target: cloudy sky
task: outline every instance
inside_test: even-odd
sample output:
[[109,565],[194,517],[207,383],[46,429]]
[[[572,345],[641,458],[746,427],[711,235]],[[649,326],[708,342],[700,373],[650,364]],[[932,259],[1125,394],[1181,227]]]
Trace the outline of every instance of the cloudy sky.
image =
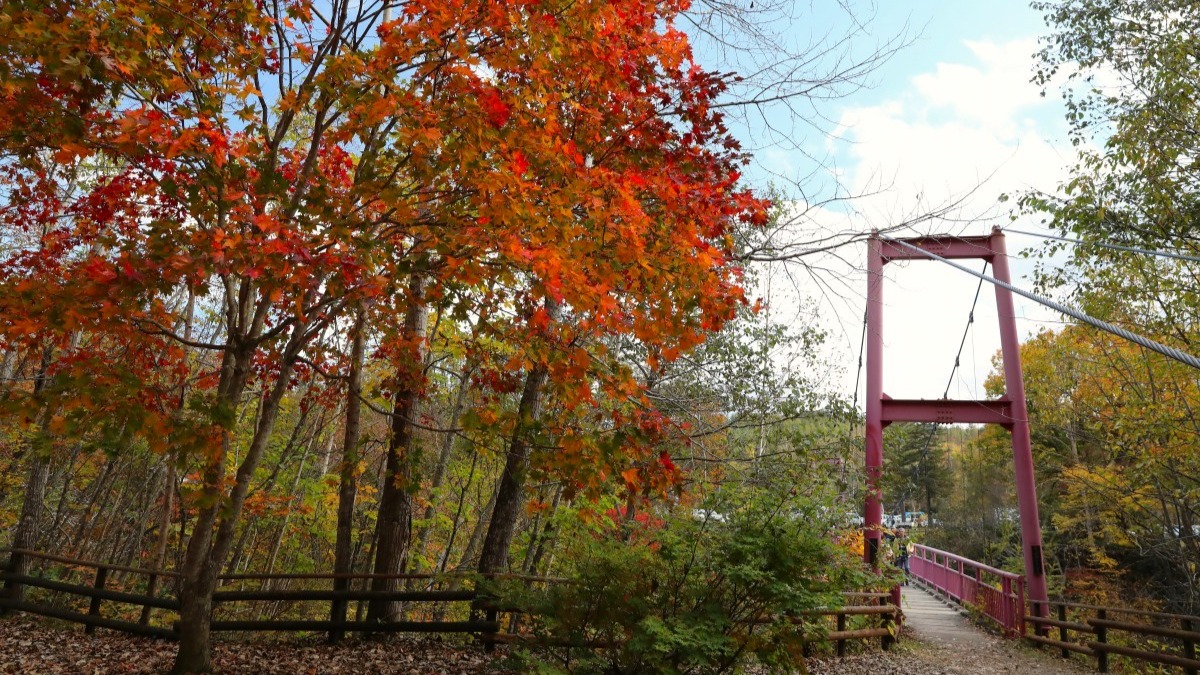
[[[963,200],[957,220],[922,224],[912,233],[987,234],[995,224],[1008,225],[1009,205],[998,202],[1001,193],[1016,194],[1030,189],[1053,190],[1073,160],[1057,90],[1044,97],[1031,80],[1039,36],[1047,32],[1040,16],[1020,0],[977,3],[954,0],[916,0],[882,5],[871,31],[881,40],[907,25],[917,39],[871,76],[871,86],[821,106],[833,136],[810,132],[795,148],[782,144],[757,149],[752,178],[759,181],[806,175],[818,155],[835,171],[848,194],[874,193],[855,202],[816,210],[809,220],[834,230],[883,228],[950,201]],[[975,278],[936,262],[888,264],[885,286],[884,391],[897,398],[939,398],[945,388],[977,285]],[[817,279],[796,270],[775,269],[770,290],[776,319],[791,312],[801,322],[809,317],[796,309],[795,295],[817,298],[820,321],[831,333],[830,357],[846,371],[833,376],[847,393],[854,388],[865,293],[865,274],[860,271],[865,247],[860,244],[818,261],[821,271]],[[999,344],[993,288],[985,284],[950,397],[979,397]],[[1018,330],[1022,339],[1044,327],[1056,327],[1063,317],[1017,297]],[[1012,263],[1015,284],[1030,289],[1032,264],[1015,258]],[[1041,243],[1037,239],[1009,234],[1010,254]],[[1012,225],[1024,229],[1039,229],[1026,219]],[[819,25],[823,13],[817,12],[812,25]]]

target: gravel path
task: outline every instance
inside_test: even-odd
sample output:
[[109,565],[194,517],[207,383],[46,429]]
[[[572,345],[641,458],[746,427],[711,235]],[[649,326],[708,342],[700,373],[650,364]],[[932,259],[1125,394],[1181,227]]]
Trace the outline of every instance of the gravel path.
[[975,627],[955,610],[945,605],[920,589],[910,586],[905,588],[904,608],[908,618],[898,647],[889,652],[875,651],[839,659],[813,659],[808,666],[812,675],[1079,675],[1095,672],[1079,663],[1064,660],[1047,651],[1039,651],[1017,641],[993,636]]
[[1069,662],[1015,643],[996,639],[986,648],[979,650],[959,651],[915,639],[907,639],[901,646],[889,652],[875,652],[849,656],[843,659],[812,659],[809,664],[810,675],[1041,675],[1079,675],[1096,672],[1076,663]]

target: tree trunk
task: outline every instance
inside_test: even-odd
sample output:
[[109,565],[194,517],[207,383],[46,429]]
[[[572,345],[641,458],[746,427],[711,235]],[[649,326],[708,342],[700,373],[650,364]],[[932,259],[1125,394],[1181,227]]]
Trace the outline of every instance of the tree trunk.
[[517,413],[517,420],[509,446],[505,464],[496,494],[495,503],[481,553],[478,569],[480,573],[487,574],[503,572],[507,569],[510,546],[523,502],[525,474],[527,469],[530,451],[530,436],[540,414],[542,391],[549,375],[545,365],[536,365],[527,376]]
[[16,350],[5,350],[2,359],[0,359],[0,387],[7,388],[11,387],[10,381],[13,379],[18,360]]
[[549,509],[539,517],[546,521],[539,535],[535,526],[522,573],[526,575],[536,575],[538,567],[547,549],[547,542],[551,542],[555,536],[555,530],[553,518],[558,508],[564,490],[560,483],[555,492],[555,496]]
[[[397,378],[399,385],[396,391],[385,471],[376,524],[377,542],[374,570],[376,574],[399,574],[403,572],[410,542],[413,506],[412,487],[415,483],[414,471],[417,460],[414,444],[415,428],[412,422],[423,385],[426,322],[424,277],[414,273],[410,280],[410,289],[403,336],[416,345],[410,366],[412,371]],[[367,621],[389,621],[399,617],[398,603],[373,599],[368,606]],[[396,579],[374,578],[371,585],[373,591],[395,591],[398,587]]]
[[[453,551],[453,546],[460,527],[467,494],[473,482],[480,454],[476,451],[472,456],[469,473],[462,487],[447,543],[436,568],[438,574],[443,574]],[[465,569],[468,564],[473,564],[474,550],[477,548],[487,521],[487,517],[494,505],[496,491],[493,489],[488,503],[479,513],[477,522],[466,547],[458,569]],[[443,621],[448,603],[438,603],[432,617],[433,621]],[[458,590],[462,584],[461,576],[450,581],[450,590]]]
[[[181,675],[188,673],[207,673],[212,671],[210,640],[212,596],[217,581],[212,558],[213,529],[218,519],[220,504],[226,498],[221,487],[224,471],[225,460],[231,449],[234,430],[228,429],[224,434],[217,454],[208,458],[204,475],[202,501],[204,505],[198,512],[186,550],[180,572],[180,644],[172,672]],[[228,414],[233,415],[247,380],[252,352],[247,349],[238,349],[231,345],[224,353],[217,399],[228,408]],[[224,560],[218,560],[215,565],[218,570]]]
[[[225,459],[231,449],[233,430],[227,429],[218,451],[208,460],[204,477],[203,507],[198,514],[181,570],[180,591],[180,642],[172,674],[212,672],[210,636],[212,597],[219,573],[232,545],[238,521],[252,478],[276,423],[280,406],[288,386],[308,326],[296,325],[284,349],[277,378],[268,396],[262,399],[257,426],[246,454],[237,471],[231,492],[226,495],[222,486],[225,482]],[[232,414],[245,388],[254,351],[253,347],[238,343],[225,352],[217,398]]]
[[90,531],[98,515],[96,506],[102,494],[108,490],[111,481],[115,480],[114,469],[117,462],[111,457],[106,455],[104,461],[104,467],[99,477],[94,481],[88,502],[80,517],[74,538],[75,547],[70,554],[77,558],[83,558],[87,541],[92,537]]
[[450,557],[453,551],[453,547],[460,528],[467,493],[474,478],[479,457],[478,453],[473,453],[468,475],[462,487],[446,544],[439,558],[438,564],[434,568],[437,574],[444,573]]
[[[50,460],[48,454],[35,451],[29,453],[30,461],[21,512],[12,541],[12,549],[17,550],[24,549],[33,550],[37,548],[41,533],[40,527],[44,509],[44,499],[50,471]],[[48,370],[53,358],[53,347],[47,346],[43,350],[37,374],[35,378],[33,392],[35,398],[43,392],[46,386]],[[10,573],[27,576],[30,562],[27,556],[15,552],[10,555]],[[7,598],[18,602],[23,597],[23,587],[6,581],[5,588]],[[49,408],[43,408],[39,427],[44,436],[50,420]]]
[[[108,517],[102,520],[98,532],[93,536],[94,543],[91,549],[94,553],[90,556],[80,556],[84,559],[114,560],[122,526],[119,521],[128,513],[131,481],[124,481],[120,491],[115,494],[115,502],[111,499],[114,495],[111,489],[102,503],[98,512],[98,519],[107,513]],[[111,537],[109,552],[106,556],[102,551]],[[136,470],[132,461],[125,463],[131,471]],[[116,482],[114,478],[114,489]]]
[[433,529],[433,518],[435,514],[435,497],[444,480],[456,437],[454,429],[464,408],[472,366],[469,362],[460,373],[454,404],[451,412],[446,419],[446,431],[443,436],[438,459],[432,477],[430,487],[430,499],[423,515],[424,524],[419,531],[416,549],[419,555],[424,555]]
[[[176,490],[176,470],[174,462],[168,456],[167,460],[166,475],[162,489],[162,508],[159,514],[157,538],[151,566],[153,570],[164,570],[167,549],[170,538],[170,528],[174,507],[174,498]],[[154,575],[149,578],[146,594],[152,597],[156,595],[160,580],[158,575]],[[148,621],[151,608],[147,607],[143,609],[143,617]]]
[[[361,405],[362,373],[366,334],[366,308],[360,308],[353,327],[349,374],[347,388],[343,451],[339,475],[340,480],[339,489],[335,546],[334,573],[345,574],[352,571],[353,520],[357,489],[358,467],[360,461],[359,446],[361,430]],[[340,621],[345,619],[347,604],[345,600],[334,602],[330,620]],[[348,590],[349,579],[340,578],[334,580],[334,590]],[[330,641],[338,641],[342,636],[341,630],[330,633]]]
[[[156,570],[163,570],[165,565],[167,550],[170,539],[170,527],[175,508],[175,497],[177,489],[176,465],[174,452],[168,450],[165,456],[166,472],[162,490],[162,509],[159,514],[157,540],[155,546],[152,568]],[[183,338],[191,341],[195,314],[195,290],[189,285],[183,325]],[[185,410],[188,387],[188,377],[182,377],[179,386],[179,395],[176,401],[175,411],[180,414]],[[154,597],[160,580],[155,574],[148,580],[147,595]],[[145,607],[143,611],[143,622],[148,621],[151,608]]]
[[498,483],[495,488],[490,491],[490,495],[486,504],[478,513],[478,519],[469,537],[458,566],[456,570],[477,570],[479,563],[479,548],[484,536],[488,529],[489,522],[495,507],[500,488]]
[[[66,543],[58,541],[62,538],[60,533],[65,526],[67,515],[67,503],[71,488],[72,478],[76,476],[75,468],[82,449],[81,444],[76,443],[73,448],[71,456],[69,460],[57,482],[62,484],[59,492],[54,516],[51,522],[49,533],[53,538],[47,543],[52,550],[64,550]],[[51,483],[56,482],[52,478]]]
[[[300,460],[296,475],[295,475],[290,493],[293,501],[288,507],[270,550],[266,571],[268,575],[273,573],[283,539],[285,538],[291,514],[295,509],[303,505],[303,497],[299,495],[299,487],[308,458],[311,453],[311,441],[318,440],[314,438],[305,443],[305,448]],[[332,445],[332,435],[327,443]],[[268,583],[267,589],[273,588]]]

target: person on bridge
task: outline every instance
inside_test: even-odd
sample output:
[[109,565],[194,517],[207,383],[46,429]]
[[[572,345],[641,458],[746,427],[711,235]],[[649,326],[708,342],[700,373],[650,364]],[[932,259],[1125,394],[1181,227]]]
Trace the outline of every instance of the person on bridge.
[[906,586],[910,577],[909,556],[911,551],[912,545],[907,539],[907,531],[903,528],[899,528],[896,532],[895,541],[898,553],[894,563],[905,572],[905,579],[904,583]]

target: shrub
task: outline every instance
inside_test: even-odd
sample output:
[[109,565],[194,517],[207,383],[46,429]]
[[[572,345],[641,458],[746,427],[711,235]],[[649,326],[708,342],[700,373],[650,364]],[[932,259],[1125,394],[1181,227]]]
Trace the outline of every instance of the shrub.
[[507,590],[499,591],[532,615],[532,628],[543,640],[559,646],[524,655],[527,669],[545,673],[667,674],[736,672],[755,661],[778,673],[801,667],[801,634],[796,620],[804,610],[841,605],[841,591],[888,583],[882,578],[868,573],[849,551],[834,544],[820,525],[811,519],[790,516],[777,504],[751,503],[719,519],[676,516],[657,521],[642,514],[575,539],[571,544],[569,582],[538,592]]

